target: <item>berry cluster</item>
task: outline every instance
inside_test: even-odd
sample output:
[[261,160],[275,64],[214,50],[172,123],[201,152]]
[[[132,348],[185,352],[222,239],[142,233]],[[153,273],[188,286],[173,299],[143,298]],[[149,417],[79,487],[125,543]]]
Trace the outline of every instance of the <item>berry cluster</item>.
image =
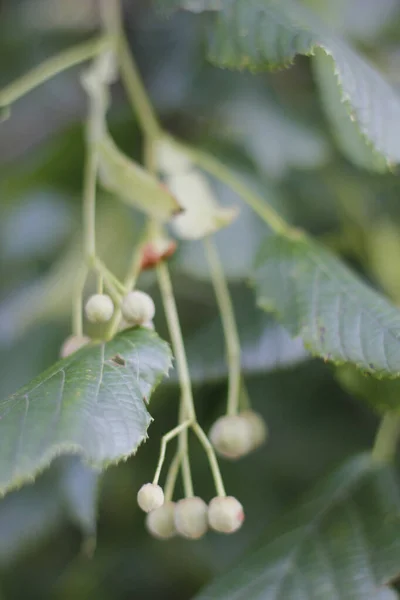
[[182,499],[177,502],[169,501],[164,501],[164,494],[162,488],[158,485],[149,483],[142,486],[138,493],[138,503],[141,509],[148,513],[146,520],[147,529],[153,536],[159,539],[168,539],[176,535],[191,539],[199,539],[206,533],[209,528],[221,533],[229,534],[239,530],[244,520],[243,507],[237,499],[231,496],[218,496],[212,499],[208,506],[200,497],[193,496]]
[[[119,330],[134,326],[140,326],[152,329],[154,328],[153,321],[155,314],[155,307],[153,299],[146,293],[138,290],[134,290],[127,293],[122,299],[120,303],[120,308],[122,316],[120,320]],[[85,307],[85,313],[88,321],[94,324],[101,324],[108,323],[115,313],[115,306],[113,301],[109,295],[105,294],[93,294],[87,301]],[[90,338],[84,335],[72,335],[65,340],[62,346],[60,354],[63,359],[90,342]]]

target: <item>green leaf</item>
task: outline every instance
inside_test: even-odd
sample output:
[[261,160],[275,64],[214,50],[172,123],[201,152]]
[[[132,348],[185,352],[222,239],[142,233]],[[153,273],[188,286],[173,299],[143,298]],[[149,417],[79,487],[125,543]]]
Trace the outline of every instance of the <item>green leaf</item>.
[[365,284],[333,255],[322,247],[305,236],[290,239],[279,235],[267,237],[257,257],[253,276],[258,304],[266,310],[274,312],[293,335],[300,335],[308,349],[314,354],[337,364],[352,363],[360,369],[379,376],[400,377],[400,312],[381,295]]
[[130,159],[120,151],[109,135],[105,135],[97,145],[99,160],[99,177],[104,188],[113,193],[128,204],[161,221],[167,221],[182,210],[177,201],[163,185],[152,175]]
[[333,128],[333,134],[342,153],[360,167],[383,172],[386,168],[386,162],[383,156],[377,153],[361,132],[357,121],[352,115],[352,108],[351,103],[343,101],[343,90],[338,84],[335,63],[331,56],[320,50],[316,50],[313,62],[315,77],[319,87],[324,108]]
[[374,468],[368,456],[363,455],[353,458],[319,484],[287,517],[269,528],[270,532],[261,547],[232,571],[221,577],[197,596],[197,600],[324,600],[331,600],[335,598],[342,600],[379,600],[396,598],[397,594],[385,585],[399,574],[400,532],[400,489],[393,470]]
[[35,477],[56,455],[75,453],[82,454],[85,460],[95,466],[104,467],[131,455],[147,437],[147,430],[152,420],[145,405],[158,382],[168,371],[171,361],[171,355],[168,345],[153,332],[136,327],[121,334],[107,344],[91,345],[60,361],[13,395],[0,402],[0,437],[2,441],[2,451],[0,459],[0,493]]
[[93,536],[96,529],[96,509],[98,473],[84,464],[76,456],[67,456],[55,460],[49,469],[39,476],[34,483],[13,491],[0,500],[0,565],[6,565],[17,557],[28,546],[41,540],[63,523],[67,517],[75,523],[85,536]]
[[[184,3],[183,7],[197,11],[214,9],[210,30],[209,55],[210,60],[221,67],[240,69],[247,68],[254,70],[283,68],[290,65],[297,54],[313,55],[317,49],[332,57],[335,77],[343,107],[328,103],[328,115],[336,129],[339,118],[346,112],[349,124],[356,123],[361,136],[367,143],[365,165],[380,171],[400,162],[400,96],[368,62],[358,54],[342,39],[331,31],[313,13],[302,6],[289,0],[222,0],[218,4],[209,0],[199,0],[191,3]],[[342,148],[346,148],[341,129],[336,134]],[[362,164],[357,152],[352,157],[357,164]],[[323,79],[320,84],[326,97],[326,83]],[[349,156],[353,147],[348,147],[345,151]]]

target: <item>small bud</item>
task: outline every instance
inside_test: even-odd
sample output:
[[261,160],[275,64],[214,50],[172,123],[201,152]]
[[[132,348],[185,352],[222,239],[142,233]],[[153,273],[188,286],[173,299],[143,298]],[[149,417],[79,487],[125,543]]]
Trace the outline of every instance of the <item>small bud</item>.
[[111,318],[113,314],[114,310],[114,305],[111,298],[107,295],[103,294],[95,294],[90,297],[87,302],[85,306],[85,312],[87,317],[90,322],[95,323],[103,323],[108,322]]
[[90,338],[86,336],[82,335],[80,336],[76,335],[72,335],[67,337],[63,343],[60,350],[60,354],[61,358],[65,358],[78,350],[90,342]]
[[240,413],[240,417],[244,419],[249,423],[251,430],[251,443],[252,441],[251,449],[253,450],[259,447],[264,444],[268,436],[268,428],[266,423],[264,419],[260,414],[255,412],[251,410],[247,410]]
[[237,531],[241,526],[244,520],[244,512],[241,503],[235,498],[231,496],[225,497],[218,496],[212,499],[209,505],[208,512],[208,518],[210,527],[219,532],[228,534]]
[[145,270],[153,268],[161,261],[171,257],[175,253],[177,246],[175,241],[167,239],[158,239],[145,245],[142,252],[141,270]]
[[145,512],[149,512],[155,510],[159,508],[163,505],[164,501],[164,493],[162,488],[158,485],[150,483],[142,485],[137,495],[137,499],[139,507]]
[[239,415],[225,415],[217,420],[211,428],[209,435],[210,441],[218,453],[223,457],[234,460],[239,458],[247,454],[251,450],[252,446],[251,427],[248,421]]
[[166,502],[160,507],[150,512],[146,518],[146,526],[151,535],[159,539],[169,539],[177,534],[174,520],[175,502]]
[[121,307],[122,315],[127,322],[137,325],[141,325],[153,320],[155,313],[155,306],[151,297],[146,293],[139,291],[132,291],[125,296],[122,302]]
[[199,497],[191,497],[180,500],[175,506],[174,518],[176,529],[181,536],[191,539],[199,539],[205,534],[208,528],[208,511],[206,503]]

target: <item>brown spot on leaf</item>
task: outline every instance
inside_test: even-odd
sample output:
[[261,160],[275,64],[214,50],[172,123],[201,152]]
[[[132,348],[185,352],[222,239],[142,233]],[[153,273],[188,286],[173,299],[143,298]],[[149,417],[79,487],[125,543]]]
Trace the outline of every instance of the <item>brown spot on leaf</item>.
[[118,354],[117,354],[109,360],[115,365],[124,367],[126,366],[126,362],[125,359]]

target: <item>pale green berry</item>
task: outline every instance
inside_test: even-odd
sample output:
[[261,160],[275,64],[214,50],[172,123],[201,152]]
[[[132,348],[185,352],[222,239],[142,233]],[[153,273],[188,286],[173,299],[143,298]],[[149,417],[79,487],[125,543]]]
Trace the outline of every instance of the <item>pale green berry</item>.
[[148,512],[155,510],[159,508],[163,505],[164,501],[164,493],[162,488],[158,484],[147,483],[142,486],[139,491],[137,495],[137,501],[139,506],[143,511]]
[[60,350],[60,354],[61,358],[65,358],[78,350],[90,342],[90,338],[86,336],[82,335],[72,335],[67,337],[63,343]]
[[174,518],[175,503],[170,501],[171,502],[166,502],[160,507],[148,513],[146,520],[146,525],[149,532],[155,537],[159,539],[168,539],[176,535],[177,531],[176,530]]
[[239,415],[225,415],[217,420],[211,428],[209,435],[210,440],[216,451],[223,457],[234,460],[246,455],[252,448],[252,444],[251,427],[248,421]]
[[155,307],[154,302],[148,294],[137,290],[128,293],[122,300],[121,309],[124,319],[131,324],[140,325],[150,322],[154,318],[155,312]]
[[240,502],[235,498],[231,496],[225,497],[220,496],[212,499],[209,505],[208,512],[208,520],[211,528],[219,532],[228,534],[237,531],[241,526],[245,518],[243,508]]
[[251,430],[252,449],[256,449],[265,443],[268,436],[268,428],[266,423],[264,419],[260,414],[255,412],[251,410],[247,410],[240,413],[240,417],[244,419],[249,423]]
[[93,323],[103,323],[108,322],[111,318],[114,312],[114,305],[112,299],[108,295],[104,294],[95,294],[90,297],[87,302],[85,306],[85,312],[88,320]]
[[178,533],[182,536],[189,539],[199,539],[205,534],[208,528],[208,509],[206,503],[199,497],[190,497],[178,501],[175,506],[174,516],[175,526]]

